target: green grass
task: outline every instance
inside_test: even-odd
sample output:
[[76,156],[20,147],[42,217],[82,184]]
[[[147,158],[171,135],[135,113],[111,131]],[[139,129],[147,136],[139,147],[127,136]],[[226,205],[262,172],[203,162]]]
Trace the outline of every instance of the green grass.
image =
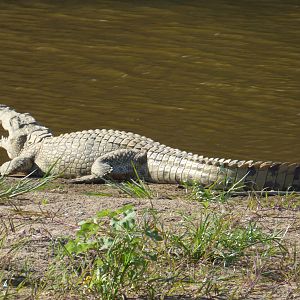
[[[241,199],[231,198],[237,186],[228,191],[214,191],[212,187],[204,189],[195,184],[187,187],[189,198],[198,200],[191,203],[192,207],[198,207],[197,213],[178,212],[163,210],[159,212],[152,207],[145,209],[137,209],[130,204],[115,210],[108,209],[97,212],[94,216],[79,223],[75,236],[53,239],[49,243],[49,250],[52,255],[47,271],[37,276],[25,259],[19,273],[7,272],[7,268],[14,257],[29,242],[28,238],[13,241],[7,250],[7,238],[9,230],[15,231],[21,230],[25,223],[15,225],[13,219],[8,223],[11,227],[0,226],[0,300],[20,298],[42,299],[45,294],[54,299],[124,299],[137,296],[147,299],[164,299],[168,296],[189,296],[193,299],[204,297],[222,297],[226,299],[245,299],[249,296],[268,295],[282,283],[291,284],[295,293],[300,291],[300,264],[299,245],[285,240],[291,226],[289,218],[285,228],[277,229],[276,225],[267,226],[256,217],[266,211],[279,213],[284,210],[295,213],[299,210],[299,200],[298,195],[287,194],[281,197],[260,196]],[[14,186],[9,193],[6,185],[2,200],[6,201],[22,192],[26,192],[25,185],[18,191]],[[27,192],[41,186],[27,179],[22,184],[28,180]],[[104,196],[101,192],[93,193],[89,196]],[[251,211],[251,217],[245,217],[245,210]],[[151,190],[151,204],[156,200]],[[137,177],[135,182],[139,184],[144,183]],[[8,251],[9,255],[1,255],[3,250]],[[44,229],[49,219],[45,218]],[[39,222],[46,216],[40,215]],[[242,204],[242,211],[237,209]]]
[[166,292],[171,294],[175,291],[182,293],[185,289],[193,288],[204,294],[213,293],[221,295],[224,291],[219,287],[221,282],[230,280],[230,276],[223,275],[217,279],[214,273],[218,270],[239,264],[239,260],[246,264],[249,257],[258,257],[264,260],[277,256],[283,257],[287,254],[287,250],[282,241],[282,232],[264,233],[255,223],[250,222],[243,226],[237,225],[230,215],[203,213],[200,219],[181,214],[178,226],[167,228],[157,212],[153,210],[147,210],[138,219],[133,206],[126,206],[118,210],[114,211],[107,210],[99,212],[94,218],[81,222],[75,238],[69,240],[66,245],[61,244],[56,273],[64,275],[57,277],[53,284],[62,293],[66,286],[80,295],[89,295],[103,299],[119,299],[123,296],[141,295],[151,298],[155,295]]
[[135,179],[131,179],[130,181],[120,182],[118,182],[110,180],[105,180],[108,185],[114,188],[119,190],[123,193],[133,198],[145,198],[152,199],[153,197],[153,193],[146,183],[140,178],[136,169],[134,165],[132,164],[133,169],[135,174]]
[[[204,186],[200,184],[196,181],[190,181],[182,183],[182,185],[186,190],[189,199],[194,200],[201,202],[205,207],[211,202],[218,202],[223,203],[234,196],[241,195],[245,195],[248,193],[244,191],[245,186],[243,183],[245,178],[247,177],[248,173],[239,180],[235,182],[229,177],[225,177],[222,181],[218,180],[208,186]],[[221,172],[226,174],[226,170],[224,168]],[[225,188],[220,189],[220,186]]]
[[125,194],[133,198],[145,198],[152,199],[153,195],[151,191],[147,186],[147,185],[141,182],[131,179],[130,181],[118,183],[119,182],[110,182],[109,185],[114,188],[118,189]]
[[112,197],[112,194],[111,193],[97,192],[85,192],[87,193],[83,193],[88,196],[103,197]]
[[231,216],[225,215],[208,214],[202,214],[200,221],[195,223],[191,217],[187,216],[183,216],[183,232],[179,234],[173,233],[171,237],[171,245],[170,249],[174,249],[173,252],[182,256],[187,257],[191,260],[208,260],[214,263],[221,263],[226,266],[232,263],[241,257],[246,255],[253,247],[262,246],[260,249],[262,255],[268,255],[269,253],[278,251],[282,253],[286,252],[285,248],[281,243],[281,232],[274,232],[270,234],[265,234],[255,223],[250,222],[243,227],[235,226]]
[[205,187],[201,185],[197,182],[190,182],[188,183],[183,183],[183,185],[186,190],[187,195],[190,200],[194,200],[204,203],[202,204],[213,202],[218,202],[223,203],[225,202],[232,197],[235,193],[239,192],[239,191],[243,188],[237,185],[233,185],[227,189],[225,190],[216,190],[215,187],[215,183],[209,186]]
[[[156,231],[148,228],[147,231],[141,230],[136,222],[135,210],[130,206],[126,206],[116,211],[107,210],[99,212],[95,218],[80,223],[80,228],[76,235],[75,239],[70,240],[67,244],[62,246],[62,256],[68,259],[65,269],[65,276],[68,282],[72,282],[74,288],[94,294],[107,299],[118,299],[125,289],[133,290],[143,285],[146,280],[146,271],[150,261],[155,260],[144,242],[149,239],[153,242],[160,239]],[[104,219],[109,217],[108,224]]]
[[21,178],[15,183],[7,183],[7,179],[5,176],[1,176],[0,179],[0,204],[5,202],[9,199],[11,199],[18,196],[38,189],[41,188],[47,184],[55,178],[56,177],[52,175],[48,175],[41,178],[35,179],[31,178],[28,176]]
[[252,193],[251,197],[248,198],[248,207],[252,209],[256,208],[265,209],[267,208],[274,209],[288,210],[299,211],[300,209],[300,194],[292,191],[290,192],[286,192],[275,197],[270,196],[268,192],[266,192],[262,195],[256,193]]
[[[6,265],[8,265],[13,258],[18,252],[21,249],[27,244],[28,240],[29,239],[23,238],[10,242],[10,248],[3,256],[2,252],[5,248],[7,241],[8,231],[10,230],[14,232],[22,226],[21,224],[16,225],[13,220],[11,217],[9,220],[10,229],[6,227],[4,219],[0,227],[0,291],[3,290],[0,294],[0,299],[10,299],[15,296],[18,297],[18,292],[28,280],[28,273],[25,277],[20,274],[16,277],[12,275],[8,277],[5,274],[4,270]],[[40,189],[53,180],[55,176],[47,174],[44,177],[36,179],[27,176],[20,179],[14,183],[9,183],[6,176],[1,176],[0,181],[0,206],[5,204],[11,206],[16,211],[21,212],[23,211],[12,202],[12,199],[23,194]],[[10,287],[17,287],[15,289]]]

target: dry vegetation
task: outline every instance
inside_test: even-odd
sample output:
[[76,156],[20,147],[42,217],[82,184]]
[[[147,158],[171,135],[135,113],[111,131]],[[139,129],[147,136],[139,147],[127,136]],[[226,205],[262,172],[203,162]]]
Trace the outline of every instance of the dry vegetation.
[[[16,195],[21,180],[11,178],[3,182],[0,211],[0,299],[280,299],[297,299],[300,295],[300,248],[299,237],[300,215],[300,194],[286,194],[274,196],[252,194],[234,197],[234,191],[217,193],[212,190],[205,190],[196,186],[180,187],[173,185],[145,185],[139,181],[132,185],[71,185],[57,179],[51,182],[30,180],[22,188],[24,193]],[[138,185],[138,195],[145,198],[134,198],[134,191]],[[26,193],[26,187],[30,190],[37,189]],[[130,190],[130,196],[125,193]]]

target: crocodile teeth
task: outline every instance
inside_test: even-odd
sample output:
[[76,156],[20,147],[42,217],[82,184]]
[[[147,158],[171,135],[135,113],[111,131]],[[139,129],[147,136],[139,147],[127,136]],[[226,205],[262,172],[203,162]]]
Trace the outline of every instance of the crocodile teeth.
[[7,143],[8,141],[8,137],[1,136],[0,143],[0,145],[3,145]]

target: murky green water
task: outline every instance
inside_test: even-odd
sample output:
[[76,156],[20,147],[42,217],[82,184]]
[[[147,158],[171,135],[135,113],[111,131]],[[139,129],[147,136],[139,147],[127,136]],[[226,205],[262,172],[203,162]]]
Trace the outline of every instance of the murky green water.
[[142,134],[169,145],[209,156],[251,159],[300,161],[300,90],[300,2],[286,0],[258,1],[159,1],[0,1],[0,87],[1,103],[15,107],[18,111],[29,112],[41,122],[57,133],[93,128],[111,128],[132,131]]

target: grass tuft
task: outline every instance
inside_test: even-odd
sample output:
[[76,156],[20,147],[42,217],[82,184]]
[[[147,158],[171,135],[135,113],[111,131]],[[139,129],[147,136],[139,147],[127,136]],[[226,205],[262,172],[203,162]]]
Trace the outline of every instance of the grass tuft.
[[36,179],[34,178],[29,178],[30,174],[25,177],[22,178],[15,183],[7,183],[7,177],[3,176],[1,176],[0,181],[0,204],[3,203],[9,199],[13,198],[18,196],[38,189],[44,186],[57,177],[53,175],[47,175],[41,178]]
[[145,198],[152,199],[153,197],[153,193],[146,183],[140,178],[136,169],[133,163],[132,164],[136,179],[130,179],[130,181],[122,182],[117,182],[110,180],[105,180],[108,185],[112,187],[121,191],[127,195],[134,198]]
[[[27,238],[20,238],[16,240],[8,240],[8,231],[16,232],[17,228],[22,227],[21,223],[15,225],[13,217],[9,217],[6,224],[5,219],[1,220],[0,227],[0,293],[0,299],[8,299],[19,298],[20,290],[29,282],[29,272],[25,271],[25,267],[22,268],[26,275],[25,277],[22,274],[14,275],[7,273],[7,267],[19,251],[26,246],[29,241]],[[19,209],[14,204],[11,199],[23,194],[40,189],[53,180],[56,176],[47,174],[43,177],[37,179],[33,178],[29,178],[30,174],[27,176],[22,178],[14,183],[9,183],[6,176],[1,176],[0,181],[0,204],[7,204],[14,207],[14,211],[19,213],[23,211]],[[9,249],[7,249],[7,244],[10,244]],[[9,227],[6,226],[7,222]],[[37,284],[36,280],[34,284]]]
[[279,193],[275,198],[273,195],[273,193],[265,191],[263,195],[258,194],[254,194],[250,197],[248,197],[248,207],[252,209],[256,208],[263,209],[287,210],[295,211],[299,211],[300,209],[300,195],[298,192],[288,191],[283,193]]
[[[216,181],[212,184],[208,186],[202,186],[199,182],[195,181],[189,181],[182,184],[185,188],[189,199],[196,200],[203,203],[216,202],[224,203],[234,195],[239,193],[243,190],[245,186],[243,184],[244,180],[248,174],[247,174],[237,182],[233,182],[231,178],[226,178],[220,182],[221,181]],[[226,189],[219,189],[220,185],[226,187]]]

